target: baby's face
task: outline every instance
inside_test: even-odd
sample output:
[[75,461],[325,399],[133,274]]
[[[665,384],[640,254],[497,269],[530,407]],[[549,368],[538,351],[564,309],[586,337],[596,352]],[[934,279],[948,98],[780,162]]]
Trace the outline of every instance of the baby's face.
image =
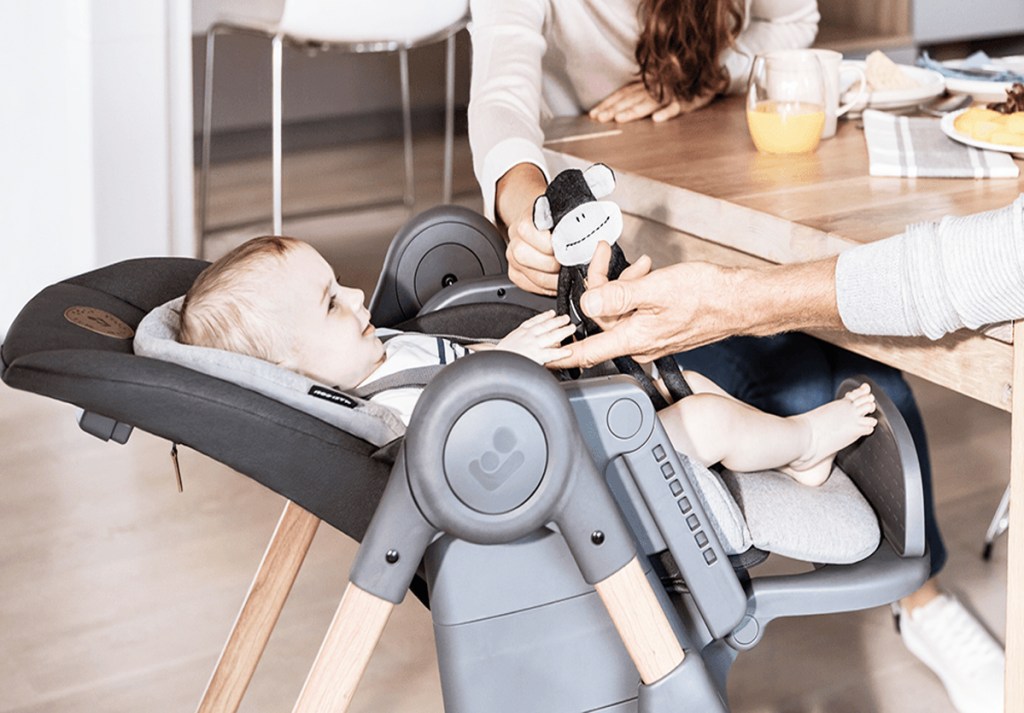
[[376,336],[361,290],[345,287],[338,283],[331,266],[311,247],[301,242],[285,254],[282,267],[273,274],[272,284],[268,286],[268,298],[273,300],[282,325],[291,341],[292,349],[282,364],[325,384],[346,388],[353,387],[365,379],[384,359],[383,345]]

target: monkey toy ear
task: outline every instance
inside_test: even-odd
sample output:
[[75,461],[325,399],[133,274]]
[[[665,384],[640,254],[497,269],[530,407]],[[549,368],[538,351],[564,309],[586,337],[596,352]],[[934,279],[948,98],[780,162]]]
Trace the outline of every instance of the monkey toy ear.
[[551,230],[553,227],[553,221],[548,198],[544,195],[540,195],[536,200],[534,204],[533,217],[533,221],[538,230]]
[[615,184],[614,172],[606,165],[602,163],[595,163],[586,169],[583,174],[587,184],[596,199],[608,195],[614,190]]

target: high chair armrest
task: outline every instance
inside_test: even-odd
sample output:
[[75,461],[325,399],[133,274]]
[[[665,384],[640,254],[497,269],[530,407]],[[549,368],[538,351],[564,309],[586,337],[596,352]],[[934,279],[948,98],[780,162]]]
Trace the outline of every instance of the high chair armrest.
[[884,538],[872,557],[852,565],[827,565],[809,573],[760,577],[749,582],[750,595],[747,615],[728,638],[730,645],[739,650],[751,649],[761,638],[768,623],[779,617],[836,613],[871,608],[895,601],[917,590],[929,578],[930,562],[927,553],[915,558],[902,558]]

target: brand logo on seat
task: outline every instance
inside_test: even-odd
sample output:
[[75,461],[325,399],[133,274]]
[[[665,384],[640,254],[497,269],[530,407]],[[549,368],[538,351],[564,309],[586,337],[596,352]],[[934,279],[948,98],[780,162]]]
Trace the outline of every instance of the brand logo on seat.
[[495,491],[505,483],[523,464],[525,460],[524,454],[518,450],[513,450],[517,444],[516,434],[510,428],[500,427],[493,434],[493,450],[486,451],[478,459],[471,461],[468,467],[469,471],[486,490]]
[[82,328],[101,335],[117,339],[131,339],[134,335],[134,330],[122,320],[107,311],[91,307],[78,305],[67,308],[63,313],[66,320]]

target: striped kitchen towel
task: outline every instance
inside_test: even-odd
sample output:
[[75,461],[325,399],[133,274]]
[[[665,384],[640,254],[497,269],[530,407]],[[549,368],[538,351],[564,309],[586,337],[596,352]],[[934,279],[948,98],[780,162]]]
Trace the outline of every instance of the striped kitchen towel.
[[863,112],[864,129],[869,153],[870,176],[910,177],[993,178],[1013,178],[1019,176],[1019,168],[1009,154],[966,146],[946,136],[940,128],[940,119],[899,116],[868,109]]

